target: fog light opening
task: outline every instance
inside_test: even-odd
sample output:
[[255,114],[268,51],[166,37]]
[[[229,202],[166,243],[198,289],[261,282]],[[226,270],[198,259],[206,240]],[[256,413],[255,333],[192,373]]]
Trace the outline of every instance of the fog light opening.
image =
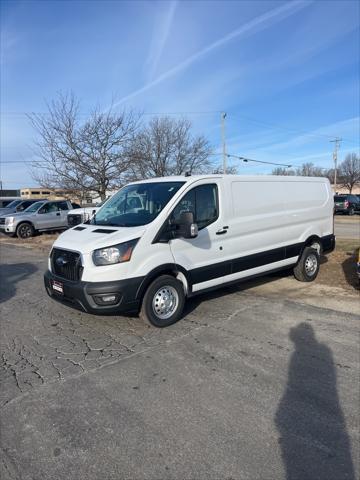
[[103,305],[101,306],[109,305],[113,305],[118,303],[119,299],[119,295],[118,294],[114,294],[108,293],[110,294],[98,294],[93,296],[94,300],[97,305]]

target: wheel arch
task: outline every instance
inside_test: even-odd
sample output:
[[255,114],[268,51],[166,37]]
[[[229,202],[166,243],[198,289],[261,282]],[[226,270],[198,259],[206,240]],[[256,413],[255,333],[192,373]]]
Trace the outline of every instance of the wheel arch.
[[183,284],[184,290],[186,297],[191,290],[191,286],[189,274],[184,268],[179,265],[170,263],[168,264],[160,265],[148,273],[140,285],[136,293],[136,299],[142,301],[144,295],[148,287],[155,279],[161,275],[170,275],[179,280]]
[[318,248],[314,247],[318,252],[319,255],[321,255],[323,250],[323,245],[321,237],[315,234],[307,238],[302,248],[300,256],[301,254],[302,256],[303,250],[307,247],[312,246],[315,244],[319,244],[320,248],[321,249],[316,249]]
[[16,227],[16,231],[17,231],[19,227],[23,224],[26,224],[31,225],[35,232],[36,230],[35,225],[29,220],[23,220],[19,222]]

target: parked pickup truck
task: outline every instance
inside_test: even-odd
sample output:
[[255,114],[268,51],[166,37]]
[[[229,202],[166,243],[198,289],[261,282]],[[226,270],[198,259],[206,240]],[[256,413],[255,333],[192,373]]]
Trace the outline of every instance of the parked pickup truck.
[[98,210],[103,203],[101,203],[95,206],[77,208],[72,210],[68,212],[67,217],[67,222],[69,227],[73,227],[75,226],[83,223],[89,221]]
[[33,236],[36,231],[57,230],[63,230],[68,228],[67,221],[67,212],[72,209],[72,205],[70,201],[62,200],[60,201],[38,201],[29,206],[27,209],[19,213],[11,213],[6,215],[0,216],[0,231],[11,236],[17,235],[20,238],[29,238]]

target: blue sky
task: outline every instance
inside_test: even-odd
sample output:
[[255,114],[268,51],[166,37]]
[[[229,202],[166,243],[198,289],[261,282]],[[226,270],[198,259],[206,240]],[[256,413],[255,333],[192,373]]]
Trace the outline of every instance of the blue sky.
[[[29,166],[34,157],[32,146],[35,137],[25,114],[31,112],[46,112],[45,101],[54,98],[59,91],[72,91],[79,97],[84,115],[96,104],[106,109],[114,98],[116,109],[135,108],[148,114],[172,112],[209,112],[188,114],[196,132],[205,134],[210,140],[216,152],[220,152],[220,111],[227,112],[226,127],[228,153],[266,161],[297,164],[310,161],[321,167],[332,167],[332,136],[343,137],[339,160],[349,151],[359,152],[359,1],[349,1],[203,1],[46,1],[1,1],[1,177],[4,189],[34,185],[29,172]],[[269,173],[272,169],[262,165],[239,164],[239,173]],[[221,155],[214,157],[214,163],[220,163]]]

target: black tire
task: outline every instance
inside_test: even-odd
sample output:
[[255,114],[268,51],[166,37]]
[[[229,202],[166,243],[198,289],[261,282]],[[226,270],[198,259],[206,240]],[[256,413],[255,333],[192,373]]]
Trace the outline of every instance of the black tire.
[[181,318],[185,302],[185,295],[182,283],[171,275],[162,275],[157,278],[149,285],[143,298],[140,313],[140,318],[154,326],[161,328],[166,327],[175,323]]
[[349,211],[348,212],[349,217],[350,216],[354,215],[355,212],[354,207],[350,207]]
[[309,247],[305,247],[299,260],[293,270],[295,278],[299,281],[306,282],[310,282],[316,279],[319,271],[320,265],[320,257],[316,249]]
[[33,226],[29,223],[27,222],[23,222],[18,225],[16,232],[17,237],[23,239],[31,238],[34,234],[35,231]]

